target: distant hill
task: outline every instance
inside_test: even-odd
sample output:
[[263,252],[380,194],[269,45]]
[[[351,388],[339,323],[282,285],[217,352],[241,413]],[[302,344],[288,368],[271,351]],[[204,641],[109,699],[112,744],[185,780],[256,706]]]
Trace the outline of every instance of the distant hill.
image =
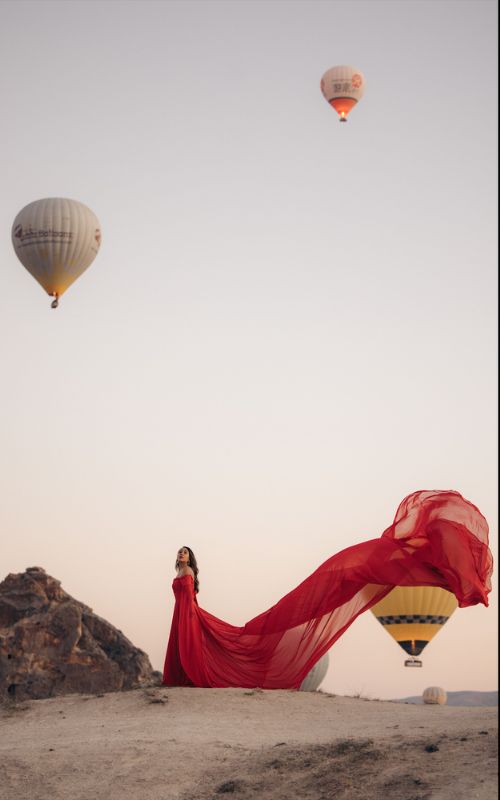
[[[447,705],[452,706],[484,707],[489,706],[498,706],[498,691],[452,691],[447,693]],[[403,698],[399,698],[393,702],[423,704],[422,695]]]

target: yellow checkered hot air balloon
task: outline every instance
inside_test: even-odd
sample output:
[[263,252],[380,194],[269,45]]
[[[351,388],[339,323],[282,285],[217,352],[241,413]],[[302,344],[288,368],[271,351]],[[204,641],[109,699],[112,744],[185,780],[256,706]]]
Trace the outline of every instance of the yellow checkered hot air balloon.
[[458,606],[457,600],[453,594],[439,587],[420,586],[422,587],[396,587],[380,601],[371,608],[373,614],[391,636],[410,657],[405,662],[405,666],[422,666],[422,661],[417,658],[426,646],[441,629]]

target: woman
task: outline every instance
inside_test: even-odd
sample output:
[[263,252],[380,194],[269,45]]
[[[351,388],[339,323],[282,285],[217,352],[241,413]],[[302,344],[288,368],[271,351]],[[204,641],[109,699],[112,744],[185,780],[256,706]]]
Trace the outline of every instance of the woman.
[[193,551],[188,547],[181,547],[177,554],[175,566],[176,572],[176,577],[179,578],[189,574],[193,579],[195,592],[198,593],[199,587],[197,575],[198,575],[198,569],[195,557]]
[[179,630],[186,627],[185,615],[190,615],[192,606],[197,605],[196,594],[199,590],[197,562],[193,552],[189,547],[184,546],[178,550],[175,563],[176,575],[173,582],[173,589],[176,600],[165,660],[163,675],[163,685],[190,686],[194,685],[183,669],[181,652],[186,646],[186,637],[179,637]]
[[213,616],[198,606],[198,568],[192,549],[181,546],[176,559],[177,574],[173,582],[175,605],[165,662],[163,684],[173,686],[229,687],[298,689],[311,668],[362,612],[370,608],[396,586],[439,586],[454,593],[461,607],[482,603],[488,605],[487,595],[491,589],[492,556],[488,546],[488,524],[478,509],[455,491],[418,491],[405,498],[398,508],[393,524],[378,538],[352,546],[331,557],[303,582],[267,611],[240,627],[233,626]]

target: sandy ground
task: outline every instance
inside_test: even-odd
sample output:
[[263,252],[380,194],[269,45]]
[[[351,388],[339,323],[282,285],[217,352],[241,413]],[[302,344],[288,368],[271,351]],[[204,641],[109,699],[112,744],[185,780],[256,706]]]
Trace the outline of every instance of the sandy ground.
[[497,770],[497,708],[474,708],[404,704],[315,693],[230,689],[151,688],[104,695],[76,695],[0,706],[0,799],[7,800],[219,800],[224,797],[280,800],[334,798],[340,800],[491,800],[498,797]]

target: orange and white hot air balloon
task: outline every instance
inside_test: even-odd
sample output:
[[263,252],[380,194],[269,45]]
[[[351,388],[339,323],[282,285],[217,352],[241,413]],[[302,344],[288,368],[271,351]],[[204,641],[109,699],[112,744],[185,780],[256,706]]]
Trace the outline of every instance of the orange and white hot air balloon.
[[53,299],[52,307],[56,309],[60,297],[68,288],[92,263],[99,249],[101,238],[100,224],[94,213],[85,205],[75,200],[64,198],[45,198],[33,202],[24,207],[17,215],[14,221],[12,231],[12,241],[16,254],[23,265]]
[[361,98],[364,92],[365,80],[363,74],[358,70],[352,66],[335,66],[325,72],[321,80],[320,87],[325,98],[336,111],[339,115],[341,122],[346,122],[348,114]]

